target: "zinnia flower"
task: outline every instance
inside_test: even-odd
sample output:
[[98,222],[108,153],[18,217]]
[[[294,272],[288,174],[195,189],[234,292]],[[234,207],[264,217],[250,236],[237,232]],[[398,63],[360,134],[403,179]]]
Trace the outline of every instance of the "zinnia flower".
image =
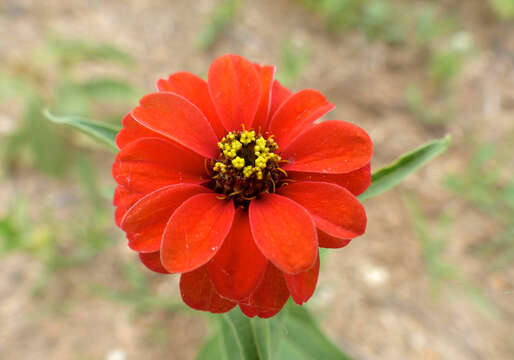
[[348,122],[330,120],[315,124],[316,120],[334,108],[319,91],[307,89],[293,94],[274,78],[275,68],[252,63],[238,55],[224,55],[210,65],[207,82],[188,72],[179,72],[157,82],[158,91],[144,96],[137,107],[123,119],[123,128],[115,139],[120,151],[113,166],[113,176],[118,184],[114,197],[116,223],[126,232],[129,247],[138,253],[142,263],[157,273],[180,273],[180,292],[185,303],[195,309],[219,313],[228,311],[237,305],[248,316],[270,317],[278,313],[290,296],[298,305],[306,302],[315,291],[320,265],[318,247],[341,248],[366,230],[366,213],[356,197],[369,186],[372,142],[364,130]]

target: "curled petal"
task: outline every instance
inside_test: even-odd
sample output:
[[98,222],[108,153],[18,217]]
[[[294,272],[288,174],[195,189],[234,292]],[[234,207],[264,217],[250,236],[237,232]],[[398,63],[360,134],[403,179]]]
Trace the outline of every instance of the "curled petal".
[[225,240],[221,248],[214,258],[207,265],[211,279],[216,289],[223,297],[235,300],[240,300],[249,296],[256,288],[262,279],[267,265],[267,261],[255,244],[250,229],[248,217],[248,213],[242,209],[238,209],[235,214],[234,221],[231,231]]
[[195,195],[183,203],[173,214],[168,222],[162,239],[161,252],[161,260],[166,269],[170,272],[189,272],[205,264],[212,259],[222,245],[232,226],[235,210],[232,202],[218,199],[215,193]]
[[169,274],[169,273],[163,266],[160,260],[160,253],[158,250],[157,252],[145,253],[139,253],[139,257],[141,262],[149,269],[154,272],[164,274]]
[[133,250],[146,252],[160,249],[162,235],[169,219],[175,210],[183,203],[192,196],[211,191],[202,186],[193,184],[176,184],[164,187],[149,194],[138,200],[126,213],[121,223],[121,229],[128,233],[130,240],[129,245]]
[[176,94],[167,92],[162,92],[145,95],[140,101],[140,106],[136,107],[132,112],[133,117],[140,123],[150,129],[207,158],[215,158],[217,155],[217,138],[212,127],[206,117],[198,108],[185,98]]
[[144,138],[132,142],[123,148],[118,154],[112,168],[113,176],[117,183],[134,192],[145,194],[168,185],[178,183],[193,183],[198,184],[206,181],[204,166],[204,159],[195,153],[178,145],[172,143],[168,141],[156,138]]
[[299,135],[313,124],[313,122],[334,108],[333,104],[329,103],[321,93],[315,90],[310,89],[306,89],[298,92],[287,99],[280,107],[273,116],[270,123],[270,133],[274,135],[279,146],[284,149]]
[[255,63],[255,66],[261,82],[261,92],[260,101],[255,118],[253,125],[254,129],[263,131],[267,129],[267,125],[271,101],[272,87],[274,81],[275,67],[273,66],[261,66]]
[[240,302],[239,305],[241,310],[246,316],[251,317],[257,316],[261,318],[269,318],[275,315],[280,311],[287,301],[289,297],[289,292],[282,272],[269,262],[263,279],[260,285],[250,297]]
[[316,227],[332,236],[347,239],[351,239],[363,234],[366,227],[366,217],[365,210],[356,197],[344,188],[334,184],[319,182],[300,182],[293,183],[280,189],[280,194],[292,199],[306,209],[314,220]]
[[120,226],[122,219],[127,211],[135,202],[145,195],[143,194],[131,191],[122,185],[118,185],[115,190],[113,200],[113,205],[116,206],[115,217],[116,226]]
[[352,241],[349,239],[342,239],[337,237],[331,236],[322,231],[318,229],[318,236],[319,246],[323,248],[341,248],[346,246]]
[[131,113],[128,113],[122,120],[122,128],[116,137],[115,142],[119,149],[121,149],[131,142],[137,140],[141,138],[147,137],[168,139],[158,133],[153,131],[139,123],[134,119]]
[[244,58],[237,55],[224,55],[214,60],[209,69],[208,76],[208,83],[210,94],[216,108],[221,121],[227,131],[231,131],[240,129],[243,123],[247,128],[251,128],[260,102],[261,90],[261,82],[254,65]]
[[315,181],[333,183],[348,189],[353,195],[357,196],[363,193],[369,186],[371,182],[371,178],[370,163],[361,168],[348,173],[340,174],[311,173],[305,172],[288,171],[289,178],[298,181]]
[[296,274],[307,270],[312,267],[316,259],[318,245],[316,232],[313,220],[307,211],[297,203],[285,197],[273,194],[264,194],[258,199],[252,200],[249,209],[249,217],[252,235],[258,247],[267,259],[274,263],[279,269],[287,273]]
[[290,294],[292,298],[298,305],[302,305],[303,303],[307,302],[309,298],[313,295],[316,288],[319,273],[320,265],[319,254],[313,267],[305,272],[296,275],[292,275],[284,273],[284,277]]
[[166,220],[160,220],[147,227],[143,232],[127,233],[126,236],[128,240],[128,244],[129,248],[135,251],[144,253],[149,252],[155,252],[159,251],[161,244],[162,240],[162,236],[166,225]]
[[180,281],[180,290],[183,301],[189,306],[194,309],[204,311],[208,311],[214,313],[225,313],[235,307],[236,303],[219,296],[211,282],[208,272],[205,266],[203,266],[193,271],[182,274]]
[[348,173],[361,168],[369,163],[373,152],[371,140],[366,132],[356,125],[344,121],[330,120],[316,125],[299,136],[286,148],[282,152],[282,156],[290,162],[283,167],[287,170],[321,173],[337,174]]
[[160,91],[172,92],[182,96],[199,108],[209,121],[219,140],[227,133],[220,121],[213,103],[211,99],[206,81],[199,77],[189,72],[178,72],[178,73],[171,74],[167,80],[161,79],[158,81],[157,86]]

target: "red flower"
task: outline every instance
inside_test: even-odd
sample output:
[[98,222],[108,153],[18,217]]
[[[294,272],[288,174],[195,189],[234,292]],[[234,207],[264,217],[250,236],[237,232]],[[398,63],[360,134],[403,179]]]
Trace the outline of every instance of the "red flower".
[[341,248],[365,231],[366,217],[364,209],[356,197],[369,186],[372,143],[367,133],[352,123],[330,120],[315,125],[316,120],[334,108],[319,91],[307,89],[293,94],[274,79],[275,67],[254,64],[237,55],[224,55],[210,65],[207,82],[188,72],[176,73],[157,83],[159,91],[143,97],[137,107],[123,119],[123,128],[115,140],[120,150],[113,166],[113,175],[118,185],[114,197],[116,223],[126,232],[129,247],[138,252],[142,263],[157,273],[181,273],[180,288],[184,302],[193,308],[218,313],[225,312],[238,305],[247,316],[270,317],[278,313],[290,295],[297,304],[305,303],[315,291],[319,269],[318,247]]

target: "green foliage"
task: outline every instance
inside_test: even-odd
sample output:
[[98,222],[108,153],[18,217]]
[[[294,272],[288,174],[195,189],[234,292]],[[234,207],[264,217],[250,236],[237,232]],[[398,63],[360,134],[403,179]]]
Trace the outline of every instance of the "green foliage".
[[114,287],[104,287],[96,286],[92,289],[94,293],[115,302],[127,305],[133,308],[133,316],[139,316],[143,314],[159,311],[174,312],[188,309],[184,304],[168,296],[164,296],[156,295],[154,289],[151,288],[148,276],[149,271],[146,271],[142,264],[136,264],[136,262],[122,264],[121,270],[127,284],[126,289],[117,289]]
[[450,35],[456,31],[456,24],[454,20],[450,18],[441,16],[439,9],[433,5],[426,5],[421,8],[415,19],[415,44],[422,47],[429,48],[439,38]]
[[293,41],[289,39],[282,44],[281,55],[280,70],[277,74],[277,79],[283,84],[287,86],[293,83],[303,71],[309,60],[310,56],[310,51],[307,46],[295,45]]
[[444,254],[448,240],[449,240],[448,231],[453,222],[453,217],[448,213],[443,212],[437,221],[437,226],[430,226],[428,221],[422,212],[418,202],[412,197],[406,197],[405,201],[410,213],[413,224],[421,244],[422,253],[425,266],[430,278],[433,291],[437,294],[441,291],[443,287],[465,292],[485,313],[492,315],[497,315],[497,310],[494,306],[479,288],[461,272],[458,266],[445,259]]
[[117,147],[115,143],[116,134],[120,131],[120,126],[113,125],[91,121],[77,116],[63,116],[59,117],[52,115],[49,111],[44,111],[44,115],[50,120],[55,123],[60,124],[68,125],[102,143],[110,148],[113,152],[117,152]]
[[56,112],[96,118],[115,118],[118,125],[125,109],[125,104],[132,103],[137,99],[138,92],[123,79],[107,75],[90,76],[86,81],[80,79],[80,70],[89,66],[110,63],[127,67],[133,64],[133,59],[126,53],[111,45],[86,43],[81,41],[53,38],[35,52],[29,54],[21,61],[3,63],[0,69],[0,104],[15,99],[24,106],[23,124],[7,137],[1,148],[3,163],[12,166],[29,164],[50,175],[62,176],[69,167],[76,155],[77,144],[67,137],[67,132],[48,121],[42,113],[43,108],[49,108]]
[[489,3],[492,8],[497,15],[502,19],[508,20],[509,19],[514,19],[514,0],[489,0]]
[[[409,111],[419,120],[424,123],[431,124],[440,124],[445,123],[453,118],[454,108],[454,98],[453,94],[454,82],[461,72],[464,65],[473,52],[473,40],[470,33],[462,32],[458,32],[453,35],[447,44],[439,44],[435,47],[435,37],[434,40],[434,45],[427,44],[428,58],[426,73],[427,81],[424,88],[411,84],[408,87],[406,91],[406,100]],[[427,38],[431,36],[424,34]]]
[[409,175],[417,170],[431,160],[446,151],[452,139],[448,134],[445,138],[433,140],[402,156],[388,166],[384,167],[373,173],[371,184],[367,191],[359,196],[359,200],[365,200],[378,195],[392,188],[400,183]]
[[203,30],[198,38],[198,46],[202,49],[207,49],[213,45],[219,37],[221,33],[227,29],[233,20],[243,0],[225,0],[216,7],[206,28]]
[[473,42],[471,35],[465,32],[454,34],[448,46],[433,52],[430,58],[429,67],[428,71],[431,79],[439,86],[448,86],[453,79],[460,73],[465,60],[472,52]]
[[485,254],[493,257],[491,264],[493,268],[502,267],[512,263],[514,256],[514,178],[504,175],[509,173],[509,165],[511,167],[512,155],[507,146],[504,152],[490,144],[478,146],[471,157],[467,167],[461,174],[453,174],[447,177],[446,182],[447,187],[468,201],[496,221],[501,229],[495,236],[479,246],[480,250]]
[[394,44],[404,42],[404,31],[398,21],[400,13],[391,2],[383,0],[301,0],[304,4],[321,14],[325,17],[329,27],[335,30],[343,30],[353,28],[358,29],[366,35],[368,39],[372,40],[379,39]]
[[[41,108],[43,104],[40,98],[34,97],[28,101],[23,126],[15,139],[18,145],[28,145],[28,149],[36,161],[36,164],[40,170],[53,175],[62,175],[65,169],[65,165],[68,159],[67,152],[64,150],[66,146],[65,139],[60,136],[57,129],[49,124],[44,118],[41,113]],[[15,144],[9,151],[18,150]]]
[[301,307],[296,305],[290,301],[278,315],[270,319],[248,318],[241,313],[237,308],[219,318],[217,332],[207,341],[196,360],[212,359],[217,360],[269,360],[273,359],[288,360],[315,360],[319,359],[334,360],[350,360],[350,357],[339,350],[320,330],[311,314],[306,310],[305,306]]
[[134,58],[119,48],[110,44],[98,44],[90,43],[74,39],[56,38],[50,40],[47,45],[42,49],[41,53],[51,60],[52,62],[56,61],[61,65],[73,65],[87,61],[90,62],[110,62],[123,65],[134,65]]
[[[407,89],[405,95],[409,111],[420,121],[427,124],[443,124],[453,117],[453,110],[450,101],[443,101],[442,109],[430,106],[423,91],[418,86],[411,84]],[[451,94],[448,94],[445,100],[451,99]]]

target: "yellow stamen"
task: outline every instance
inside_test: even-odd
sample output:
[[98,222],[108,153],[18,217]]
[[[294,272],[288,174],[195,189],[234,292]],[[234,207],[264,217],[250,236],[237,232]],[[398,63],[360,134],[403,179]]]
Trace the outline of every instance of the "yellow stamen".
[[244,167],[245,165],[245,160],[242,158],[238,156],[232,160],[232,164],[236,169],[240,169]]

